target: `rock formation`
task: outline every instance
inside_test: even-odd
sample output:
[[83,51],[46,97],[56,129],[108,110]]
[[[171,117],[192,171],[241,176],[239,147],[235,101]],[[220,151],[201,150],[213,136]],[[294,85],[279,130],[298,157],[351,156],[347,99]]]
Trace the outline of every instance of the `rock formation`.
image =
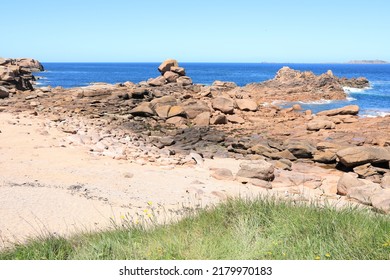
[[[354,105],[318,113],[304,112],[296,105],[293,109],[263,104],[276,99],[297,100],[316,100],[320,98],[340,98],[344,96],[341,80],[330,72],[317,76],[310,72],[301,72],[282,67],[274,79],[260,84],[252,84],[241,88],[231,82],[216,81],[210,86],[194,84],[175,60],[167,60],[158,69],[161,74],[158,78],[136,84],[129,82],[114,85],[99,83],[84,87],[66,89],[59,87],[37,88],[33,91],[25,91],[0,100],[0,111],[15,112],[27,112],[32,116],[40,116],[69,135],[62,145],[83,145],[92,153],[143,164],[182,165],[201,164],[203,158],[230,157],[245,161],[236,175],[226,170],[215,170],[212,176],[219,180],[234,180],[269,189],[282,190],[294,196],[299,194],[300,200],[309,191],[320,197],[356,201],[382,212],[390,212],[389,176],[390,116],[377,118],[358,118],[359,107]],[[8,88],[1,84],[0,95],[6,97]]]
[[0,98],[4,98],[9,96],[10,94],[14,93],[18,90],[34,90],[32,85],[35,78],[32,74],[33,72],[44,71],[43,67],[37,60],[25,58],[19,59],[10,59],[0,58]]
[[329,70],[328,72],[318,76],[309,71],[302,72],[286,67],[282,67],[277,73],[274,79],[259,83],[254,83],[246,85],[243,89],[257,96],[262,102],[271,102],[276,100],[293,101],[311,101],[324,99],[329,100],[338,100],[345,99],[346,95],[343,89],[344,86],[360,88],[368,87],[369,83],[367,79],[364,78],[352,79],[339,78],[333,75],[332,71]]

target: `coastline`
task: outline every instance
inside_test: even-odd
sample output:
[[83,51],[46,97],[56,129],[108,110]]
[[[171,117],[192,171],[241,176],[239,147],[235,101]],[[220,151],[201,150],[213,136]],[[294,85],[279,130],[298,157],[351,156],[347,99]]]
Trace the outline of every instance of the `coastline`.
[[93,85],[68,89],[47,87],[11,92],[11,96],[0,100],[0,133],[3,176],[0,189],[2,201],[1,239],[4,247],[13,242],[28,240],[28,236],[38,236],[43,233],[67,235],[81,228],[88,230],[111,227],[112,218],[119,224],[122,216],[142,216],[150,202],[174,212],[184,206],[202,207],[223,201],[230,197],[268,195],[299,202],[317,202],[340,206],[353,204],[383,213],[390,213],[389,184],[390,139],[383,136],[390,135],[390,116],[374,118],[358,118],[359,107],[354,105],[315,113],[304,109],[298,104],[288,108],[281,108],[275,105],[261,106],[277,97],[287,98],[294,102],[329,96],[339,101],[346,97],[342,87],[343,82],[365,86],[368,81],[361,79],[341,80],[330,71],[321,75],[284,68],[278,71],[274,79],[264,83],[240,87],[232,82],[215,81],[211,86],[194,84],[177,62],[170,60],[159,65],[160,76],[137,84],[129,82],[118,84],[97,83]]

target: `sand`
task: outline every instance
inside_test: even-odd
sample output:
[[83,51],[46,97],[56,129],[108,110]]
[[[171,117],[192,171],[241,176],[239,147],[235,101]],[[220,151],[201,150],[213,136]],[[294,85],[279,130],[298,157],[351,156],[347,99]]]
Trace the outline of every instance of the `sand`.
[[251,197],[261,194],[266,194],[267,190],[251,185],[243,185],[239,182],[216,180],[210,176],[212,168],[224,166],[235,172],[239,169],[239,161],[232,159],[223,159],[205,160],[203,165],[180,167],[139,165],[123,160],[115,160],[108,157],[92,155],[84,147],[61,146],[62,141],[67,135],[63,132],[44,125],[46,120],[24,114],[16,115],[0,112],[0,249],[16,242],[24,242],[30,238],[51,235],[68,236],[75,233],[110,228],[124,220],[137,220],[146,215],[144,210],[153,208],[160,211],[159,217],[160,221],[168,222],[180,216],[180,211],[175,211],[184,207],[196,208],[214,204],[234,196]]

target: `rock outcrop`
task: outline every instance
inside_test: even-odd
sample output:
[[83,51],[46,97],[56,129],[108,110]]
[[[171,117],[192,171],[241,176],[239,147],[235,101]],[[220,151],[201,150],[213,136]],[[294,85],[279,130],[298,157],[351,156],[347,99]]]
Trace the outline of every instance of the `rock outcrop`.
[[4,98],[9,96],[10,94],[14,93],[18,90],[24,91],[25,90],[33,90],[33,84],[36,78],[31,74],[34,72],[43,71],[44,69],[42,65],[37,60],[25,58],[19,59],[10,59],[0,58],[0,98]]
[[[324,94],[335,97],[342,86],[340,79],[329,72],[320,76],[288,69],[280,70],[276,78],[260,86],[264,91],[251,91],[250,86],[238,87],[235,83],[218,81],[210,85],[193,84],[183,68],[173,59],[160,64],[158,78],[136,84],[131,82],[116,84],[95,83],[89,86],[67,89],[59,87],[36,88],[32,91],[19,91],[14,96],[12,90],[0,84],[0,111],[11,112],[25,112],[29,116],[39,116],[45,118],[51,127],[56,127],[69,135],[63,145],[84,145],[91,153],[144,164],[169,165],[197,165],[204,168],[203,158],[234,158],[245,161],[234,175],[223,166],[213,169],[210,175],[218,180],[234,180],[285,193],[288,198],[306,199],[307,193],[314,193],[317,197],[358,202],[367,205],[381,212],[389,211],[388,200],[377,196],[385,189],[390,188],[390,137],[390,116],[378,118],[359,118],[357,105],[321,112],[315,115],[308,111],[304,112],[300,106],[285,108],[262,103],[286,97],[315,100]],[[2,75],[3,81],[14,80],[14,72],[4,71]],[[6,60],[0,60],[1,68]],[[33,63],[31,69],[37,66]]]
[[242,89],[256,95],[257,98],[263,102],[271,102],[276,100],[293,101],[311,101],[324,99],[329,100],[339,100],[347,98],[343,88],[345,86],[360,88],[369,86],[368,80],[364,78],[352,79],[339,78],[333,75],[332,70],[318,76],[309,71],[302,72],[286,67],[282,67],[277,73],[274,79],[259,83],[253,83],[247,85]]
[[186,76],[186,72],[184,68],[183,67],[179,67],[179,65],[177,61],[173,59],[168,59],[161,63],[162,64],[158,67],[158,71],[162,74],[159,77],[148,80],[148,84],[152,86],[161,86],[165,84],[172,83],[177,83],[183,86],[187,86],[192,84],[192,80],[190,77]]

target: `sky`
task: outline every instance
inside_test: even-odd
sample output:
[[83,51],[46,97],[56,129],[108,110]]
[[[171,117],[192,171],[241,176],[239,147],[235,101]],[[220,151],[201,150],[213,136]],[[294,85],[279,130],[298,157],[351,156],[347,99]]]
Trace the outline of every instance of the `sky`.
[[32,57],[44,62],[159,62],[169,58],[174,58],[181,62],[281,62],[314,63],[346,62],[350,60],[365,59],[380,59],[390,61],[390,1],[386,0],[353,1],[331,0],[312,1],[298,0],[276,0],[272,1],[250,0],[198,0],[194,1],[176,0],[56,0],[20,0],[16,1],[2,1],[0,9],[3,33],[0,44],[0,57]]

